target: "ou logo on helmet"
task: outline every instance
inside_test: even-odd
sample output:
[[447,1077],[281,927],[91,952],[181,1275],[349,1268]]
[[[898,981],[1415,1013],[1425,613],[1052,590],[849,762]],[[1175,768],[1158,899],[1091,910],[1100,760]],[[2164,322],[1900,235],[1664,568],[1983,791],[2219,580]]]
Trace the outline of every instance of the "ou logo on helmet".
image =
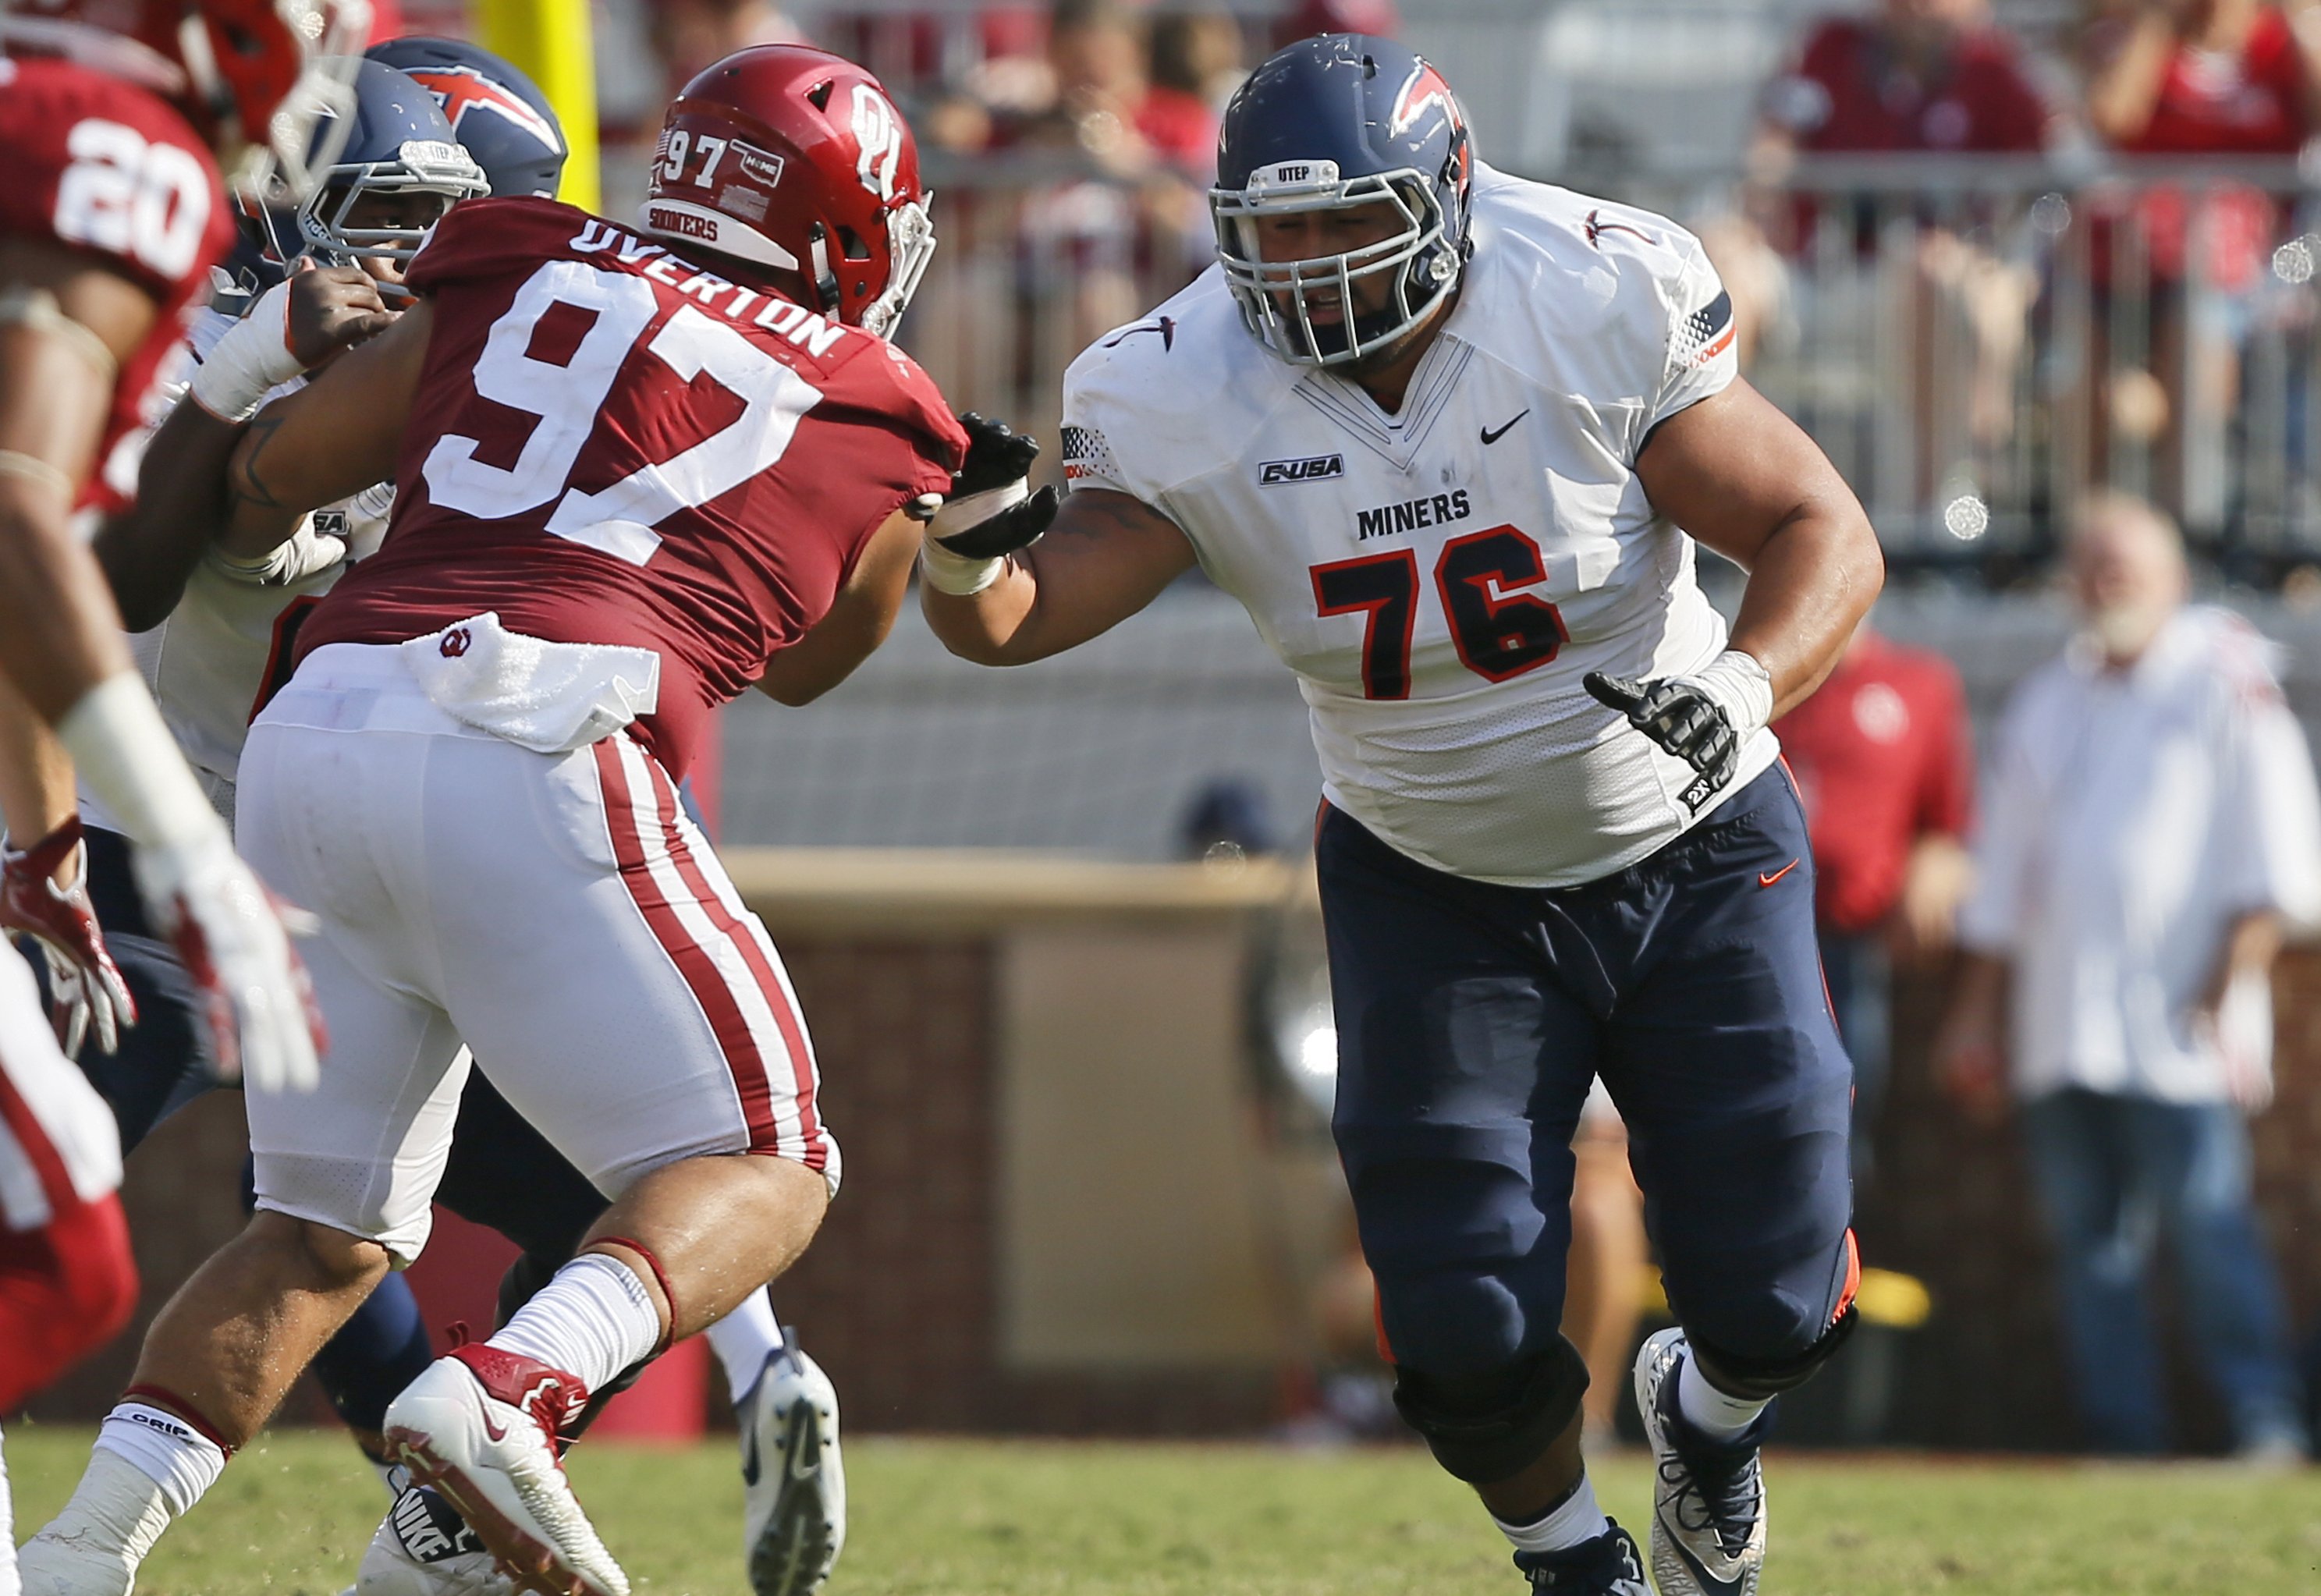
[[885,96],[870,85],[857,83],[852,89],[851,130],[859,146],[858,175],[865,188],[886,203],[895,200],[897,168],[904,147],[905,133],[897,112]]

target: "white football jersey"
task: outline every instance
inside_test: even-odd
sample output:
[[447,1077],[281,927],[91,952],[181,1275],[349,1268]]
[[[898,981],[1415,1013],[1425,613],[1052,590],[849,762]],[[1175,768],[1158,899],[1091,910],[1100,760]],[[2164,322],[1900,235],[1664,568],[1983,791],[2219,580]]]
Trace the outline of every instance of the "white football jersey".
[[[297,627],[350,562],[375,552],[384,536],[395,491],[383,483],[338,504],[303,517],[293,538],[260,566],[239,565],[210,553],[191,573],[178,604],[159,627],[131,638],[132,651],[173,734],[221,813],[232,820],[233,784],[248,725],[264,701],[287,680]],[[195,316],[187,336],[196,357],[204,356],[236,319],[207,308]],[[84,791],[81,808],[92,824],[111,825]],[[300,378],[277,393],[304,385]]]
[[[1215,268],[1145,320],[1110,333],[1079,356],[1065,377],[1063,455],[1069,485],[1131,494],[1181,527],[1212,580],[1243,602],[1265,640],[1297,675],[1310,713],[1327,799],[1408,857],[1462,877],[1522,886],[1564,886],[1604,876],[1646,857],[1699,821],[1680,798],[1696,774],[1584,692],[1587,672],[1652,679],[1698,670],[1724,650],[1727,630],[1697,585],[1693,542],[1648,503],[1634,463],[1654,426],[1734,380],[1732,305],[1695,238],[1664,218],[1477,167],[1471,255],[1458,302],[1392,416],[1347,378],[1277,359],[1251,334]],[[1762,730],[1746,742],[1735,776],[1706,811],[1773,763],[1777,740]]]

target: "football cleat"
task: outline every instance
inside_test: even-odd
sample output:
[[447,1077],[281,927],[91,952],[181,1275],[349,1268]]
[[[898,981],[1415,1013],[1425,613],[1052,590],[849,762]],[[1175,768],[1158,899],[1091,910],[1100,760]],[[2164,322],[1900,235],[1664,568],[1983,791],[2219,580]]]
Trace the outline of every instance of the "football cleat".
[[384,1435],[393,1460],[409,1470],[414,1483],[432,1487],[448,1501],[518,1589],[554,1596],[628,1596],[629,1582],[580,1508],[561,1467],[557,1447],[562,1428],[586,1406],[588,1392],[575,1377],[530,1358],[487,1345],[469,1345],[438,1360],[390,1404],[385,1416]]
[[1555,1596],[1653,1596],[1646,1582],[1642,1557],[1632,1537],[1615,1521],[1608,1520],[1607,1532],[1580,1545],[1548,1554],[1517,1553],[1515,1561],[1529,1578],[1534,1596],[1550,1591]]
[[1640,1347],[1634,1368],[1634,1391],[1647,1440],[1655,1460],[1654,1517],[1650,1537],[1652,1574],[1661,1596],[1752,1596],[1758,1586],[1768,1532],[1766,1503],[1756,1436],[1752,1433],[1730,1445],[1718,1446],[1692,1432],[1678,1412],[1678,1378],[1688,1349],[1681,1328],[1657,1332]]
[[823,1588],[842,1548],[846,1531],[845,1492],[835,1391],[824,1372],[797,1347],[795,1330],[787,1330],[784,1346],[769,1356],[756,1383],[736,1405],[746,1490],[744,1555],[753,1596],[806,1596]]
[[515,1596],[517,1586],[499,1567],[495,1557],[447,1501],[434,1491],[408,1485],[399,1492],[387,1516],[378,1528],[360,1564],[355,1586],[342,1596]]

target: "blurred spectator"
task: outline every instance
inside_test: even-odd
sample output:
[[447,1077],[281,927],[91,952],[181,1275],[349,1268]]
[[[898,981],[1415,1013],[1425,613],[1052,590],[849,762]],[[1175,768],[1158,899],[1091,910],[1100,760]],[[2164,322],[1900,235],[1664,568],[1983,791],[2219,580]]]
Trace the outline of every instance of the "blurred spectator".
[[2069,546],[2069,567],[2086,629],[2064,654],[2018,689],[1998,733],[1961,940],[1971,952],[1935,1052],[1944,1084],[1971,1110],[1994,1120],[2005,1103],[2000,1061],[2008,1056],[2031,1170],[2057,1248],[2062,1310],[2078,1406],[2089,1441],[2105,1451],[2154,1452],[2168,1444],[2161,1368],[2144,1284],[2156,1237],[2168,1237],[2185,1320],[2243,1455],[2287,1462],[2306,1440],[2279,1289],[2252,1201],[2247,1116],[2270,1101],[2271,967],[2286,922],[2311,920],[2321,892],[2321,804],[2305,739],[2280,694],[2269,645],[2228,612],[2185,608],[2186,570],[2177,530],[2144,502],[2105,494],[2082,510]]
[[[2284,8],[2258,0],[2095,0],[2086,38],[2088,116],[2096,131],[2115,148],[2134,153],[2294,154],[2314,128],[2321,48],[2310,25],[2293,27]],[[2316,8],[2306,0],[2289,9],[2310,17]]]
[[1269,53],[1306,38],[1326,33],[1356,33],[1391,38],[1399,32],[1399,18],[1392,0],[1297,0],[1296,4],[1274,16]]
[[[2115,316],[2097,316],[2093,369],[2102,380],[2093,466],[2098,476],[2119,479],[2109,456],[2116,441],[2153,449],[2173,426],[2173,441],[2157,450],[2161,499],[2204,525],[2220,520],[2228,494],[2223,466],[2239,384],[2239,360],[2280,219],[2272,199],[2252,185],[2220,178],[2194,186],[2158,185],[2097,211],[2090,275],[2107,303],[2125,297],[2134,342],[2116,365],[2108,339]],[[2321,90],[2321,11],[2309,0],[2285,8],[2256,0],[2092,0],[2083,39],[2087,114],[2092,129],[2111,147],[2131,155],[2295,155],[2315,131]],[[2125,248],[2116,232],[2125,218],[2134,232],[2133,248]]]
[[1202,124],[1213,140],[1221,108],[1245,77],[1242,32],[1238,19],[1223,8],[1170,10],[1155,16],[1151,23],[1149,50],[1151,92],[1154,96],[1179,96],[1200,109]]
[[1794,71],[1776,82],[1766,96],[1766,115],[1773,136],[1802,150],[1823,152],[1958,151],[2036,152],[2045,141],[2052,113],[2023,69],[2012,37],[1989,24],[1987,0],[1885,0],[1875,16],[1826,19],[1809,34]]
[[655,0],[647,8],[651,41],[664,67],[671,95],[704,68],[738,50],[759,44],[810,42],[799,26],[772,0]]
[[1884,1096],[1890,1047],[1889,997],[1892,965],[1929,960],[1948,951],[1970,873],[1963,841],[1970,826],[1973,775],[1971,733],[1958,672],[1943,656],[1888,641],[1864,622],[1828,680],[1775,727],[1807,811],[1816,877],[1816,913],[1824,969],[1840,1029],[1855,1067],[1853,1164],[1858,1183],[1872,1171],[1872,1134]]
[[1274,854],[1278,849],[1264,792],[1255,781],[1241,776],[1215,777],[1197,789],[1179,827],[1179,857],[1189,860],[1235,860]]
[[[1776,173],[1796,154],[2035,153],[2044,147],[2056,120],[2023,68],[2014,39],[1990,23],[1987,0],[1885,0],[1873,15],[1824,20],[1808,34],[1793,69],[1768,88],[1757,152],[1759,170]],[[1894,211],[1870,202],[1828,214],[1808,201],[1768,219],[1796,252],[1809,247],[1817,226],[1846,222],[1852,249],[1866,259],[1875,255],[1880,319],[1907,330],[1912,350],[1891,403],[1908,415],[1916,454],[1912,491],[1920,505],[1957,492],[1942,485],[1980,479],[2013,430],[2015,385],[2037,283],[2027,267],[2003,259],[1976,237],[1991,221],[1983,210],[1922,205],[1910,248],[1896,252],[1890,237]]]

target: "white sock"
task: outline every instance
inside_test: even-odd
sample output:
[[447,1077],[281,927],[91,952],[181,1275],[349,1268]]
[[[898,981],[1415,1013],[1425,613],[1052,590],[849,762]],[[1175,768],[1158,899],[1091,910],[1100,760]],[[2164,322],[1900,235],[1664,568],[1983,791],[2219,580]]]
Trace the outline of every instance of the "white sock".
[[1580,1545],[1608,1532],[1609,1522],[1598,1504],[1590,1479],[1585,1474],[1563,1500],[1537,1519],[1525,1524],[1512,1524],[1493,1514],[1493,1521],[1518,1552],[1548,1553]]
[[783,1347],[783,1339],[768,1292],[762,1290],[751,1294],[724,1318],[704,1332],[723,1367],[729,1392],[736,1404],[744,1399],[759,1379],[768,1359]]
[[16,1570],[15,1543],[13,1533],[13,1519],[9,1489],[5,1470],[5,1451],[0,1449],[0,1596],[19,1596],[21,1589]]
[[227,1459],[223,1449],[175,1416],[142,1402],[118,1403],[103,1423],[87,1468],[66,1507],[25,1551],[28,1566],[53,1554],[80,1558],[95,1555],[135,1570],[172,1519],[188,1510],[221,1476]]
[[1737,1439],[1770,1404],[1770,1399],[1752,1400],[1732,1396],[1714,1387],[1701,1373],[1697,1359],[1688,1355],[1682,1362],[1679,1376],[1678,1406],[1684,1418],[1697,1429],[1712,1440],[1722,1442]]
[[591,1392],[596,1391],[653,1352],[662,1336],[660,1319],[647,1286],[633,1269],[608,1255],[586,1253],[568,1264],[486,1344],[532,1357],[577,1378]]

